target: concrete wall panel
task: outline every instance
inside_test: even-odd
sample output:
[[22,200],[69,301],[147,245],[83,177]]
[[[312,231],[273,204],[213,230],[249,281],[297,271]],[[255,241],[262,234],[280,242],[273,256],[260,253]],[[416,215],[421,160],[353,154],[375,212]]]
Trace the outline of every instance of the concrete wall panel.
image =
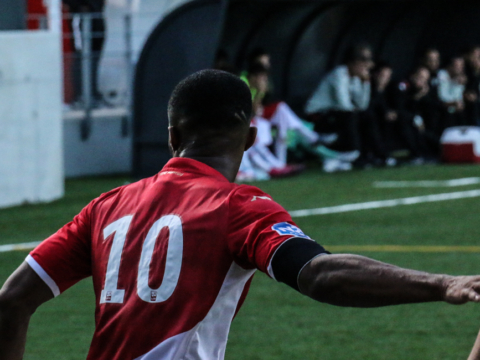
[[27,32],[0,32],[0,114],[0,207],[20,204],[26,202],[30,203],[51,201],[62,196],[64,191],[63,178],[63,164],[61,110],[62,88],[60,42],[59,35],[41,31]]

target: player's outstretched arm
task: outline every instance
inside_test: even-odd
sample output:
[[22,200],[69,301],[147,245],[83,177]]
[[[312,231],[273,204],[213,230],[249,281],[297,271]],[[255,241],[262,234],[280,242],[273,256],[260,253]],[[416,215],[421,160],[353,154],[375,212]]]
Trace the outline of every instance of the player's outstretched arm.
[[454,304],[460,304],[470,301],[480,302],[480,276],[453,276],[432,274],[398,267],[361,256],[344,254],[346,255],[334,255],[318,256],[305,266],[300,273],[298,279],[299,288],[302,293],[316,300],[340,306],[367,307],[374,307],[399,304],[435,301],[444,301]]
[[480,360],[480,331],[479,334],[478,334],[475,342],[471,352],[468,358],[468,360]]
[[25,261],[7,280],[0,291],[0,360],[18,360],[22,359],[25,347],[26,335],[30,317],[41,304],[53,298],[52,292],[42,279],[34,272]]

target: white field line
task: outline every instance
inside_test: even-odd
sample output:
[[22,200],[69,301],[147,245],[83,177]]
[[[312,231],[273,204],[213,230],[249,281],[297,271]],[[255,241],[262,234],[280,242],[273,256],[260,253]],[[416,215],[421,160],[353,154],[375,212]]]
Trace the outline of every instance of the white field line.
[[462,253],[480,253],[480,246],[459,246],[455,245],[447,246],[425,245],[330,245],[325,244],[325,248],[333,252],[389,252],[424,253],[449,253],[453,252]]
[[[332,245],[330,246],[326,245],[327,249],[333,252],[400,252],[431,253],[449,253],[453,252],[470,253],[480,253],[480,246],[457,246],[459,245],[447,246],[423,245],[422,246],[410,245]],[[32,250],[42,242],[35,242],[7,245],[0,245],[0,252],[23,251]]]
[[0,245],[0,253],[2,252],[6,252],[24,250],[31,250],[33,249],[41,243],[40,241],[36,241],[36,242],[23,243],[15,244],[4,245]]
[[360,210],[375,209],[389,207],[394,207],[402,205],[410,205],[422,203],[434,202],[467,198],[480,197],[480,189],[475,190],[465,191],[459,192],[445,193],[396,199],[388,200],[375,201],[360,203],[347,204],[343,205],[319,208],[291,211],[289,212],[292,217],[304,217],[316,215],[322,215],[336,213],[340,213]]
[[[375,201],[360,203],[348,204],[336,206],[301,210],[295,210],[289,212],[292,217],[304,217],[316,215],[321,215],[354,211],[361,210],[375,209],[387,207],[394,207],[402,205],[411,205],[415,204],[468,198],[480,197],[480,189],[468,191],[436,194],[430,195],[404,198],[388,200]],[[4,245],[0,245],[0,253],[5,252],[24,250],[32,250],[42,242],[39,241],[34,242],[14,244]],[[387,247],[386,251],[391,251],[393,250]]]
[[377,181],[373,183],[373,187],[380,188],[395,188],[418,187],[454,187],[472,185],[476,184],[480,184],[480,177],[470,177],[468,178],[462,178],[458,179],[430,181],[431,180],[411,181]]

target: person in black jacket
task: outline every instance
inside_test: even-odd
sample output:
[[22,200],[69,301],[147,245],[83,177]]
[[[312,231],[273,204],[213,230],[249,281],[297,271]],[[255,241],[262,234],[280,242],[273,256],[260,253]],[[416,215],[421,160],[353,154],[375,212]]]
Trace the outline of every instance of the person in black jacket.
[[[399,112],[395,108],[392,98],[391,78],[393,71],[391,66],[386,62],[379,62],[372,73],[372,84],[370,105],[366,113],[373,123],[378,127],[380,135],[381,143],[384,147],[384,151],[388,154],[399,148],[404,148],[408,149],[412,159],[418,159],[426,156],[424,147],[419,142],[419,138],[416,134],[411,119],[407,116],[399,116]],[[387,158],[390,163],[394,163],[393,158]]]
[[439,83],[438,77],[438,73],[440,69],[441,61],[441,57],[440,53],[438,49],[434,47],[429,47],[424,51],[420,61],[420,65],[424,67],[428,70],[430,74],[429,81],[429,85],[432,92],[431,95],[436,96],[438,92],[437,88]]
[[396,159],[389,157],[389,153],[392,149],[391,143],[391,124],[396,123],[397,115],[395,111],[389,106],[386,95],[387,88],[391,80],[392,70],[391,66],[387,62],[380,61],[373,70],[371,76],[371,92],[369,105],[366,111],[362,115],[362,121],[360,122],[364,147],[363,152],[375,163],[391,166],[396,165]]
[[418,66],[411,74],[409,79],[400,83],[393,98],[395,103],[394,106],[397,112],[399,118],[414,130],[415,137],[419,146],[420,155],[422,156],[438,158],[440,149],[439,144],[442,130],[439,115],[439,108],[438,97],[436,93],[432,91],[429,84],[430,74],[429,70],[423,66]]
[[465,72],[467,76],[467,81],[464,95],[465,105],[465,111],[466,121],[468,125],[480,125],[480,45],[475,45],[468,48],[464,55],[465,63]]

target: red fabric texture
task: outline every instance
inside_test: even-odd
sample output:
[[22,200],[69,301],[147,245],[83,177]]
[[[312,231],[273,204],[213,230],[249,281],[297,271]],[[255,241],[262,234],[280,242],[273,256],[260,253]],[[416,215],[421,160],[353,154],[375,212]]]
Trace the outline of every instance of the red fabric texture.
[[[100,196],[85,207],[75,219],[45,241],[30,254],[54,281],[62,292],[83,278],[92,275],[96,297],[96,328],[88,359],[103,360],[133,359],[148,352],[160,342],[191,329],[204,318],[215,301],[227,273],[234,262],[245,269],[259,269],[266,273],[273,254],[282,243],[292,237],[271,229],[274,224],[286,222],[294,225],[289,214],[266,194],[255,187],[230,183],[220,173],[204,164],[191,159],[173,158],[156,176],[118,188]],[[137,277],[140,258],[147,234],[155,222],[167,214],[174,214],[181,219],[183,235],[183,259],[177,285],[170,298],[158,303],[148,303],[140,299],[137,293]],[[121,255],[117,288],[125,290],[123,303],[100,303],[100,297],[105,281],[114,235],[103,237],[104,228],[116,221],[130,215],[132,216]],[[164,277],[169,235],[168,228],[163,228],[156,240],[149,274],[149,287],[159,287]],[[248,283],[238,303],[238,308],[243,303],[248,287]]]

